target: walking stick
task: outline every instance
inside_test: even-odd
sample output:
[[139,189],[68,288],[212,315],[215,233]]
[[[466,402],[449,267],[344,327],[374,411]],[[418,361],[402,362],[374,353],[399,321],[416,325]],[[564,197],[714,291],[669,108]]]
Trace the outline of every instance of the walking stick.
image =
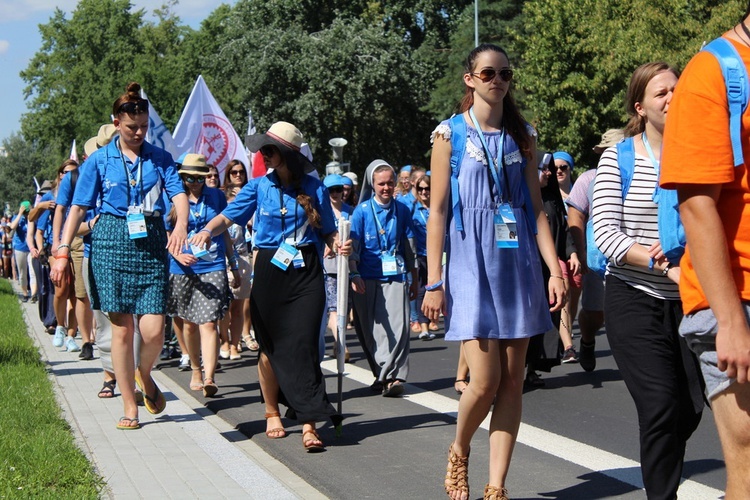
[[[337,359],[338,393],[338,413],[342,414],[342,390],[343,376],[345,368],[346,334],[346,326],[348,310],[349,276],[349,266],[348,257],[339,256],[337,264],[337,331],[338,333],[336,341],[337,347]],[[342,243],[349,239],[350,229],[351,224],[349,220],[341,217],[338,227],[340,243]],[[340,428],[336,431],[340,434]]]

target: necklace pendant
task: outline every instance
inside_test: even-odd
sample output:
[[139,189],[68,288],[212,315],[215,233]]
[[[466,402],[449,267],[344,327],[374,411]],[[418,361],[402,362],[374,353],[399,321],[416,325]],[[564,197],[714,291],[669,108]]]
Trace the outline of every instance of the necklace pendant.
[[382,236],[383,235],[386,233],[385,229],[380,229],[379,232]]
[[286,215],[288,211],[286,207],[282,207],[280,210],[281,215]]
[[130,181],[130,185],[133,187],[137,186],[136,185],[136,181],[135,179],[131,179]]

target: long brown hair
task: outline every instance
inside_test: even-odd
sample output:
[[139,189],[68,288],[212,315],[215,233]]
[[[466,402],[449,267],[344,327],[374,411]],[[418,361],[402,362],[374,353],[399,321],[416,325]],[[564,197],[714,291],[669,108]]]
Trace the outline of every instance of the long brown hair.
[[[531,144],[532,142],[527,129],[526,121],[521,114],[512,96],[510,86],[503,100],[503,112],[502,125],[519,146],[522,155],[530,161],[532,158]],[[471,51],[464,63],[464,67],[465,73],[473,73],[476,68],[476,60],[479,55],[487,51],[493,51],[502,54],[509,60],[507,53],[499,46],[492,44],[481,44]],[[459,113],[465,112],[471,108],[474,102],[474,89],[465,85],[465,93],[459,105]]]
[[243,162],[237,159],[232,159],[227,165],[225,169],[225,176],[222,185],[228,185],[234,182],[230,172],[236,166],[242,166],[243,170],[245,173],[243,177],[244,181],[239,186],[243,186],[248,183],[248,178],[247,171],[246,167]]
[[657,75],[664,72],[671,72],[677,77],[679,77],[678,71],[665,62],[651,62],[641,65],[636,69],[631,77],[626,94],[626,111],[630,117],[623,134],[627,137],[632,137],[641,133],[645,130],[646,118],[638,114],[635,107],[636,104],[643,101],[648,83]]
[[321,217],[315,208],[311,197],[302,191],[302,182],[305,175],[303,167],[299,165],[296,161],[288,162],[283,152],[280,154],[291,174],[291,183],[297,192],[296,199],[298,204],[305,210],[310,226],[316,228],[322,228]]
[[60,178],[60,174],[64,172],[66,167],[71,166],[79,167],[78,161],[71,159],[66,159],[57,169],[57,175],[53,181],[52,184],[53,189],[57,187],[59,183]]

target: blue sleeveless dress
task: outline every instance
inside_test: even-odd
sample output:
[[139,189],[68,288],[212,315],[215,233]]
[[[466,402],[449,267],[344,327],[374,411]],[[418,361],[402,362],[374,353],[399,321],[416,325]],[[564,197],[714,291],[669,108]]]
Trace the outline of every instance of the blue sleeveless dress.
[[[544,288],[540,258],[535,235],[535,224],[528,217],[524,207],[525,199],[522,193],[523,174],[526,163],[513,139],[506,133],[504,149],[504,163],[511,192],[513,210],[517,223],[519,249],[497,249],[494,237],[494,213],[500,199],[492,178],[482,144],[475,128],[467,122],[467,145],[458,178],[464,231],[459,233],[456,229],[451,212],[448,216],[447,259],[445,271],[447,310],[445,340],[457,341],[478,338],[501,339],[515,339],[531,337],[545,332],[553,327]],[[501,132],[484,132],[492,156],[497,154]],[[446,119],[437,127],[434,133],[450,139],[450,124]]]

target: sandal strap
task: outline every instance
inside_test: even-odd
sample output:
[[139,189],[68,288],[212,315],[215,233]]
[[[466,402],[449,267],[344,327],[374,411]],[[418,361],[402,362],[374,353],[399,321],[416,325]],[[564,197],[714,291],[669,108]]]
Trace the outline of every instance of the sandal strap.
[[484,490],[483,500],[508,500],[508,492],[506,488],[500,488],[487,484]]
[[465,491],[468,496],[469,491],[468,476],[468,456],[462,457],[456,454],[453,450],[452,444],[449,449],[449,457],[444,484],[445,491],[449,494],[453,491]]
[[275,417],[280,417],[280,413],[278,411],[274,411],[272,412],[266,412],[264,415],[265,419],[267,419]]
[[459,383],[460,382],[468,384],[469,382],[469,380],[467,379],[457,379],[456,378],[455,383]]

